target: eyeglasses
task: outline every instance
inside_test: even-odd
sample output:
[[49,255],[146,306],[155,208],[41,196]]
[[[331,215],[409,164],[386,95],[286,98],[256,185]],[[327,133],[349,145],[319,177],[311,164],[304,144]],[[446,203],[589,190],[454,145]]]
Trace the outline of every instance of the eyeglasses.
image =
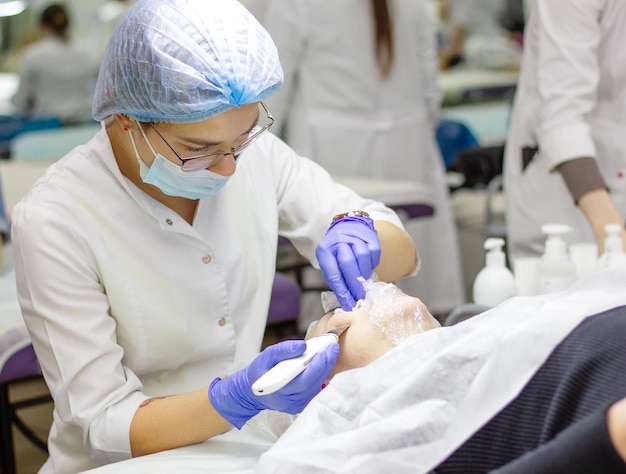
[[216,164],[228,155],[232,155],[236,160],[242,152],[254,142],[266,131],[270,129],[274,122],[274,118],[264,103],[260,102],[261,106],[265,112],[267,117],[267,123],[262,126],[257,126],[253,128],[246,139],[239,145],[231,149],[231,152],[217,152],[204,154],[183,158],[179,154],[167,141],[156,128],[153,123],[148,123],[151,127],[182,163],[180,168],[184,171],[196,171],[208,168]]

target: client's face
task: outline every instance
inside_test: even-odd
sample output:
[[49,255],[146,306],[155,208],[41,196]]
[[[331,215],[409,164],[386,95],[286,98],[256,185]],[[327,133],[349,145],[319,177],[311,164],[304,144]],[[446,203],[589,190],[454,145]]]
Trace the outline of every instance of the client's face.
[[377,282],[368,292],[365,300],[351,312],[338,311],[326,313],[309,332],[307,337],[314,337],[338,328],[348,327],[339,338],[341,349],[336,364],[329,376],[329,381],[336,373],[355,368],[364,367],[387,352],[408,336],[439,326],[438,322],[419,299],[405,294],[392,284]]

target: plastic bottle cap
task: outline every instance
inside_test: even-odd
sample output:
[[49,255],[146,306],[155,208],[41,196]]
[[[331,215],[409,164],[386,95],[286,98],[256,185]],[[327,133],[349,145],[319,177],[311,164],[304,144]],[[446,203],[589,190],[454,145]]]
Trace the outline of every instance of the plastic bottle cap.
[[565,234],[573,231],[573,228],[570,226],[562,224],[543,224],[541,228],[542,233],[546,234],[550,237],[551,236],[561,236]]
[[504,240],[500,238],[496,238],[492,237],[485,240],[484,244],[484,248],[487,252],[485,258],[485,263],[487,267],[505,267],[505,256],[502,248],[505,244]]
[[488,251],[500,249],[501,250],[505,243],[504,239],[494,237],[490,237],[485,240],[484,245],[484,249]]
[[571,232],[573,228],[567,225],[559,224],[546,224],[541,227],[541,231],[549,236],[547,237],[543,258],[547,260],[561,260],[568,259],[567,249],[567,245],[563,237],[564,234]]

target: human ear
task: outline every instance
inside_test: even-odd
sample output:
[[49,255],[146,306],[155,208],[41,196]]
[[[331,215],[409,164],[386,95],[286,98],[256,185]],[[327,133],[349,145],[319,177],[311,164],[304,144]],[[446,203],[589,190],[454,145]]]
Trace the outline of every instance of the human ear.
[[124,114],[115,114],[114,117],[117,124],[125,131],[136,131],[138,128],[138,122]]

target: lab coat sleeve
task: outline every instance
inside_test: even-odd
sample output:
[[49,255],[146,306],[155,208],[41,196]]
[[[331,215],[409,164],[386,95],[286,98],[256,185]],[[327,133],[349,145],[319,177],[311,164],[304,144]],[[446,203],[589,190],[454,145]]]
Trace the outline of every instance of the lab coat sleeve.
[[537,24],[538,44],[536,73],[538,81],[539,92],[542,99],[537,140],[543,155],[553,168],[565,161],[586,156],[596,157],[596,150],[592,139],[591,128],[587,119],[596,102],[598,85],[600,76],[598,54],[598,47],[601,40],[600,18],[603,1],[551,0],[536,0],[533,6]]
[[274,130],[280,136],[284,136],[284,128],[289,118],[288,115],[298,79],[298,72],[301,59],[305,53],[306,36],[308,29],[306,10],[306,1],[298,0],[269,0],[267,5],[265,27],[272,37],[277,47],[285,78],[282,88],[270,98],[267,102],[275,118]]
[[404,231],[404,226],[395,212],[380,202],[361,197],[349,188],[334,181],[327,171],[310,159],[297,155],[290,147],[276,137],[272,136],[270,140],[264,140],[265,153],[270,159],[270,168],[276,187],[278,210],[279,234],[289,239],[300,253],[310,261],[314,267],[319,268],[315,253],[316,246],[323,238],[335,214],[359,209],[367,211],[374,220],[389,221]]
[[[21,202],[15,206],[12,213],[12,237],[14,244],[18,296],[24,318],[46,381],[55,403],[55,418],[70,426],[90,456],[103,463],[110,463],[131,457],[129,434],[130,424],[136,409],[147,397],[140,393],[142,386],[138,377],[122,365],[123,349],[116,343],[116,321],[110,316],[105,287],[101,285],[88,243],[79,230],[70,226],[54,208],[43,208],[37,204]],[[69,209],[74,204],[67,202]]]

